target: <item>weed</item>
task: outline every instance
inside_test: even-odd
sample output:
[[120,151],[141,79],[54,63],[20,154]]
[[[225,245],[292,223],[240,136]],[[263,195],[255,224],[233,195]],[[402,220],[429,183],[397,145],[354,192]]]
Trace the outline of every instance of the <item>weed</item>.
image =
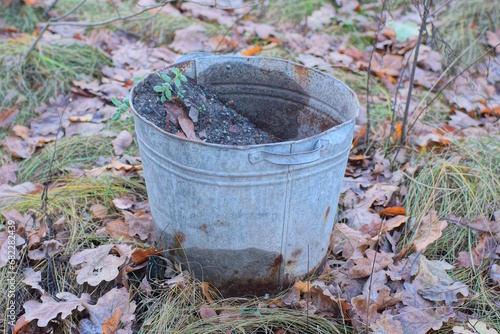
[[167,99],[171,101],[175,89],[177,92],[177,97],[181,99],[184,97],[185,90],[181,90],[182,82],[187,82],[187,78],[182,74],[178,68],[174,67],[170,70],[176,75],[172,78],[165,73],[161,74],[160,77],[165,81],[159,86],[155,86],[154,89],[156,92],[161,93],[161,102],[164,103]]

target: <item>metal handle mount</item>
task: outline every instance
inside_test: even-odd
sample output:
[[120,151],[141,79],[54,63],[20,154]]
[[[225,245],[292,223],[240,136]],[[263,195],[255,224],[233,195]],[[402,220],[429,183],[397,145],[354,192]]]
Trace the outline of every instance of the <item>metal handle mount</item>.
[[258,163],[262,161],[266,161],[274,164],[281,165],[298,165],[310,163],[316,161],[320,158],[322,149],[326,148],[328,144],[328,140],[323,140],[317,141],[313,150],[309,151],[286,154],[282,154],[274,153],[263,151],[257,152],[253,152],[249,154],[249,161],[253,164]]

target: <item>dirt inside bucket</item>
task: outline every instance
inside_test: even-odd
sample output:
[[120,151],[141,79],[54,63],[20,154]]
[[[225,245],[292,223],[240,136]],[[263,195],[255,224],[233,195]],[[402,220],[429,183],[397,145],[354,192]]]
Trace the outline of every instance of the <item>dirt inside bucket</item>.
[[[227,145],[250,145],[280,142],[284,140],[264,130],[236,111],[231,101],[222,101],[209,88],[197,84],[188,77],[186,82],[181,81],[182,97],[177,97],[178,88],[172,83],[172,100],[161,101],[161,93],[154,90],[154,86],[160,86],[166,81],[159,75],[149,75],[141,85],[137,86],[133,103],[136,111],[160,128],[181,137],[211,143]],[[174,73],[166,73],[173,79]]]

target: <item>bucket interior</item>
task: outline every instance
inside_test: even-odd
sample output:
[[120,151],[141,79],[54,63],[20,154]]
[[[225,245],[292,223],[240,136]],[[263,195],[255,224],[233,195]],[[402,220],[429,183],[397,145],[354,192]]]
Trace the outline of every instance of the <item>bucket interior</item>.
[[205,57],[174,65],[193,78],[200,84],[214,91],[221,99],[262,129],[286,141],[299,140],[319,134],[345,122],[352,120],[358,115],[359,106],[355,94],[344,84],[333,77],[294,63],[274,59],[221,56]]

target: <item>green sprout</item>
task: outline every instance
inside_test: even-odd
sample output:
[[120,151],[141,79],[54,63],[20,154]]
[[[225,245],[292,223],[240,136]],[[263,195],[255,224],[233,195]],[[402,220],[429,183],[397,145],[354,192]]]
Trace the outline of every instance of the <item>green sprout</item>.
[[178,68],[175,67],[170,70],[175,74],[174,78],[169,77],[168,75],[164,73],[159,76],[165,81],[160,86],[156,86],[153,88],[156,92],[161,93],[161,102],[164,103],[167,99],[170,101],[172,100],[174,85],[177,91],[177,97],[182,99],[184,96],[185,90],[181,90],[182,82],[187,82],[187,78],[182,74]]
[[[122,102],[115,97],[111,97],[111,99],[112,103],[116,106],[116,110],[112,117],[112,121],[117,121],[121,119],[121,115],[127,112],[130,107],[130,104],[129,97],[125,97]],[[133,78],[134,84],[136,84],[141,80],[143,76],[138,76],[140,77],[135,77]],[[131,114],[130,119],[133,123],[134,120],[133,116]]]

